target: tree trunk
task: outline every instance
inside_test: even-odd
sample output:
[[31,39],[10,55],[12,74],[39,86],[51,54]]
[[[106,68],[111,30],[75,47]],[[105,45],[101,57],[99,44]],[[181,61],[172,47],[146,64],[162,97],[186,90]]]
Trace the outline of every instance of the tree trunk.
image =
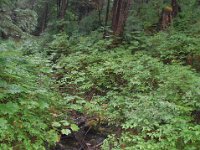
[[58,18],[60,19],[64,19],[66,13],[67,5],[68,1],[66,0],[57,0],[57,6]]
[[165,7],[162,11],[161,16],[159,22],[159,30],[164,30],[169,27],[172,22],[172,11],[173,11],[171,7]]
[[47,26],[48,19],[49,9],[49,3],[46,1],[44,5],[44,7],[40,17],[39,18],[38,25],[36,31],[32,34],[36,35],[39,35],[44,32]]
[[131,0],[115,0],[113,6],[113,11],[112,26],[113,34],[116,36],[121,37],[123,35],[125,23],[127,19],[130,6],[131,2]]
[[41,29],[40,33],[44,32],[45,28],[46,29],[48,17],[49,7],[48,3],[47,1],[44,9],[43,17],[41,25]]
[[103,35],[104,39],[107,35],[108,34],[107,31],[108,22],[110,9],[110,0],[107,0],[107,4],[106,13],[105,21],[105,25],[104,29],[105,27],[104,32],[104,37]]
[[105,0],[92,0],[92,2],[95,8],[98,12],[98,14],[99,24],[102,25],[101,15],[103,8]]
[[181,8],[178,3],[177,0],[171,0],[171,7],[169,6],[165,7],[162,12],[159,22],[159,30],[163,30],[170,26],[173,20],[173,18],[174,18],[179,14],[177,13],[181,12]]
[[197,3],[200,7],[200,0],[197,0]]
[[177,16],[177,15],[181,10],[181,9],[177,1],[178,0],[172,0],[171,3],[172,8],[173,12],[172,10],[172,16],[173,18]]
[[102,25],[101,14],[102,10],[98,10],[98,15],[99,25],[101,26]]
[[107,0],[107,5],[106,12],[105,25],[106,27],[108,25],[108,21],[110,9],[110,0]]

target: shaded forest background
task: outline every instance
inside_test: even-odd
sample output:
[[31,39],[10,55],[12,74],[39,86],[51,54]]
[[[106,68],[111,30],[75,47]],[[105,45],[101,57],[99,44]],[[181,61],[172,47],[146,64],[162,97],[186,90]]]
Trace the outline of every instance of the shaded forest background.
[[0,0],[0,150],[40,150],[44,149],[55,150],[80,149],[89,150],[200,150],[200,144],[200,30],[200,0],[194,0],[60,0]]

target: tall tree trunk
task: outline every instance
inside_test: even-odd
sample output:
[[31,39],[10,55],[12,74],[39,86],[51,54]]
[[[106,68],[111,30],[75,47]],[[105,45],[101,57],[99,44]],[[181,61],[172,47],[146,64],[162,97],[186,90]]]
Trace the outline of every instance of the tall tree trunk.
[[[68,0],[57,0],[57,10],[58,14],[57,18],[61,20],[64,20],[67,8],[68,2]],[[58,30],[61,32],[63,32],[65,27],[64,23],[62,21],[60,25],[58,25]]]
[[47,26],[48,19],[49,9],[49,4],[47,0],[44,4],[43,10],[40,17],[39,18],[38,25],[36,31],[34,33],[35,35],[39,35],[44,32]]
[[170,26],[173,20],[173,18],[174,18],[179,14],[177,13],[181,12],[181,8],[177,1],[178,0],[171,0],[171,7],[168,6],[163,9],[159,22],[159,30],[163,30]]
[[159,28],[158,26],[159,30],[164,30],[168,28],[172,22],[172,13],[173,11],[171,7],[165,7],[162,11],[161,16],[159,22]]
[[110,0],[107,0],[107,5],[106,12],[105,25],[106,27],[108,25],[108,21],[110,9]]
[[181,10],[181,8],[178,3],[177,0],[173,0],[171,1],[172,11],[173,9],[172,13],[172,17],[176,17],[177,15]]
[[102,10],[98,10],[98,15],[99,25],[103,25],[102,24],[101,14]]
[[113,9],[112,27],[113,33],[116,37],[117,36],[121,37],[123,35],[125,23],[127,19],[130,6],[131,2],[131,0],[114,0]]
[[47,1],[44,9],[43,17],[41,25],[41,29],[40,33],[44,32],[45,28],[46,29],[48,17],[49,9],[49,5]]
[[197,4],[200,5],[200,0],[197,0]]
[[108,33],[107,32],[108,21],[109,17],[110,7],[110,0],[107,0],[107,4],[106,13],[105,21],[105,25],[104,29],[105,27],[104,32],[104,39],[106,37]]
[[105,0],[91,0],[91,3],[97,11],[98,13],[99,26],[100,25],[102,25],[102,21],[101,16],[104,4]]
[[66,13],[67,5],[68,1],[66,0],[57,0],[57,6],[58,18],[60,19],[64,19]]

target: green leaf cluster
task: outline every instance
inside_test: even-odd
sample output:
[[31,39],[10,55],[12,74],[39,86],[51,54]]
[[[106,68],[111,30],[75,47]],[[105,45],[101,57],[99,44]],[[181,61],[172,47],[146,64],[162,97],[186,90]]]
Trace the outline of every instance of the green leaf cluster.
[[54,92],[52,92],[52,80],[48,77],[49,71],[46,60],[36,55],[24,56],[20,49],[16,45],[16,44],[10,41],[0,43],[0,144],[1,142],[0,149],[2,150],[15,149],[26,149],[30,150],[35,149],[45,149],[45,142],[48,142],[49,144],[53,144],[59,140],[58,136],[56,132],[51,126],[52,120],[58,120],[53,116],[57,115],[61,115],[59,111],[53,111],[58,109],[62,105],[60,96]]
[[[107,123],[114,128],[121,128],[121,134],[112,138],[108,138],[105,142],[102,149],[107,149],[111,145],[115,150],[122,149],[123,144],[128,149],[172,149],[181,149],[190,147],[199,148],[199,125],[195,123],[195,119],[192,117],[191,112],[200,108],[199,102],[200,92],[200,77],[193,69],[175,62],[168,64],[163,63],[159,58],[155,58],[145,52],[140,51],[133,53],[123,45],[110,51],[99,50],[92,46],[88,49],[87,53],[82,50],[78,50],[68,55],[67,57],[63,56],[58,60],[56,72],[63,75],[57,80],[57,84],[65,97],[68,108],[82,113],[101,118],[102,123]],[[184,49],[192,48],[191,52],[197,48],[194,41],[194,46],[189,45]],[[186,42],[192,38],[182,37]],[[163,49],[162,44],[158,44],[159,49]],[[169,39],[177,38],[173,36]],[[102,49],[104,47],[102,43]],[[106,141],[108,145],[106,147]],[[187,44],[183,42],[182,44]]]

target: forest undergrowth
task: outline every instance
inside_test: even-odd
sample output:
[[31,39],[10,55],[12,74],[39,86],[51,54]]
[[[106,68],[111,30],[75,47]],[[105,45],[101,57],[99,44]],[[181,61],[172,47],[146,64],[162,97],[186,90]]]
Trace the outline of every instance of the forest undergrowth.
[[[81,38],[72,45],[67,46],[68,52],[67,57],[64,55],[60,55],[53,67],[55,70],[56,83],[66,102],[68,110],[74,110],[93,119],[85,123],[101,132],[108,132],[100,125],[107,125],[111,127],[111,132],[103,144],[102,149],[147,149],[192,149],[190,148],[198,149],[199,137],[199,105],[198,105],[200,86],[199,80],[198,65],[199,57],[198,48],[199,42],[197,38],[183,34],[172,33],[168,34],[163,32],[152,36],[138,36],[138,41],[129,44],[125,43],[113,49],[112,40],[97,40],[100,33],[93,33],[93,37]],[[62,45],[61,34],[49,45],[54,50]],[[146,39],[141,46],[140,39]],[[68,42],[73,43],[73,40]]]
[[[112,39],[108,40],[99,39],[100,34],[94,32],[92,36],[67,39],[66,35],[60,34],[56,35],[50,43],[26,40],[21,48],[16,48],[14,43],[0,44],[3,48],[1,60],[8,64],[1,75],[2,80],[1,87],[5,94],[1,94],[1,101],[5,103],[1,105],[1,113],[9,119],[0,119],[3,127],[6,123],[6,128],[1,130],[2,135],[1,140],[6,141],[3,149],[8,149],[8,145],[15,141],[15,146],[37,149],[39,149],[44,141],[49,142],[59,142],[62,137],[73,137],[79,146],[93,148],[97,145],[106,150],[111,148],[115,150],[125,149],[129,150],[138,149],[184,149],[199,149],[199,143],[200,128],[199,123],[199,113],[200,81],[198,61],[199,55],[197,49],[199,42],[197,38],[173,33],[159,33],[153,36],[138,36],[138,39],[146,39],[142,45],[138,44],[135,40],[133,44],[124,42],[122,45],[115,47]],[[102,139],[98,142],[92,144],[92,138],[85,142],[85,136],[80,131],[86,134],[90,132],[96,132]],[[13,99],[13,102],[7,102],[6,98]],[[23,129],[29,128],[28,134]],[[16,143],[16,139],[20,141],[23,139],[23,142]],[[15,52],[15,57],[11,56]],[[19,126],[19,130],[14,129]],[[43,58],[47,56],[48,60]],[[23,100],[28,98],[29,101]],[[35,124],[30,120],[34,120]],[[32,139],[30,142],[30,135]],[[38,114],[39,110],[41,115]]]
[[103,1],[99,0],[59,0],[55,1],[51,0],[35,1],[26,0],[20,1],[0,0],[0,126],[0,150],[200,150],[200,44],[199,11],[200,4],[198,0],[168,0],[164,1],[156,0],[141,1],[135,0],[116,0],[112,1],[108,0]]

